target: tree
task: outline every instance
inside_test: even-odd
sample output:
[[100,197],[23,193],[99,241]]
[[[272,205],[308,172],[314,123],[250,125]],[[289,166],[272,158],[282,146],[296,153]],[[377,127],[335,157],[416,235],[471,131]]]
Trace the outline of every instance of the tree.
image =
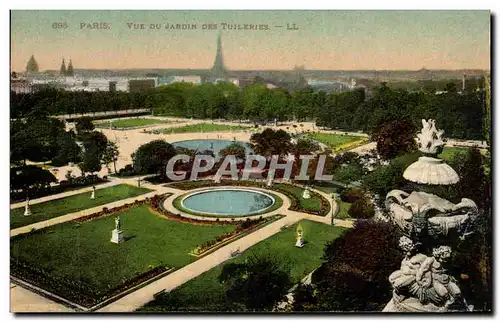
[[168,162],[176,153],[175,147],[163,140],[155,140],[143,145],[142,145],[136,150],[132,156],[135,170],[139,173],[146,174],[156,173],[162,177],[166,177],[166,167]]
[[491,116],[491,91],[490,76],[488,75],[485,79],[485,99],[484,106],[485,112],[484,110],[483,129],[484,137],[489,147],[491,144],[491,121],[492,123]]
[[288,271],[282,268],[279,261],[270,256],[259,256],[251,254],[244,263],[230,263],[223,266],[222,271],[218,278],[220,282],[228,285],[226,294],[229,301],[242,305],[249,311],[269,311],[283,298],[291,284],[291,279]]
[[101,169],[101,154],[96,144],[87,144],[84,148],[81,159],[83,160],[78,165],[83,174],[88,173],[99,172]]
[[[373,171],[367,174],[363,179],[363,186],[369,191],[380,196],[386,196],[388,192],[394,189],[400,189],[408,183],[403,177],[404,172],[409,165],[418,160],[421,154],[418,150],[417,152],[405,154],[394,159],[387,165],[378,167]],[[384,198],[380,198],[381,203]]]
[[70,162],[78,162],[81,154],[81,149],[75,141],[75,137],[73,132],[66,132],[58,139],[58,149],[57,154],[52,160],[52,165],[57,166],[62,166],[67,164]]
[[356,218],[367,219],[374,217],[375,213],[374,207],[373,207],[372,203],[368,197],[364,196],[362,196],[362,197],[354,202],[351,206],[348,211],[348,213],[352,218]]
[[115,142],[108,141],[107,146],[102,156],[102,162],[109,170],[109,163],[113,162],[114,166],[114,172],[117,173],[116,166],[116,162],[118,159],[119,154],[119,150]]
[[244,146],[241,143],[237,142],[233,142],[228,146],[220,150],[219,153],[220,158],[223,159],[227,156],[231,155],[236,157],[237,160],[245,160],[246,154],[246,150]]
[[416,149],[415,134],[415,128],[411,122],[404,120],[396,120],[391,122],[383,124],[373,135],[374,139],[377,143],[377,152],[382,158],[388,160],[404,153],[413,151]]
[[316,303],[316,298],[314,294],[314,288],[312,285],[308,284],[299,283],[293,292],[293,298],[294,300],[292,304],[293,311],[309,311],[313,310]]
[[85,132],[79,137],[81,138],[83,143],[84,149],[90,148],[90,146],[95,146],[97,152],[100,160],[102,156],[102,155],[106,149],[108,144],[108,142],[107,137],[102,133],[97,131],[94,131],[90,132]]
[[24,120],[17,120],[11,121],[11,135],[10,139],[11,145],[11,161],[15,163],[20,162],[24,163],[28,160],[36,162],[45,162],[51,160],[57,155],[62,137],[66,133],[62,122],[54,118],[43,116],[30,115]]
[[76,121],[76,125],[75,125],[77,133],[80,135],[83,133],[93,131],[94,129],[95,128],[91,118],[89,117],[81,117]]
[[57,182],[57,180],[53,174],[49,171],[37,166],[33,165],[26,165],[28,166],[16,167],[11,168],[10,179],[10,183],[11,191],[21,190],[28,195],[30,190],[39,190],[50,186],[51,183]]
[[392,288],[388,280],[388,276],[399,268],[404,253],[397,247],[400,234],[395,226],[391,223],[384,223],[371,220],[358,220],[353,228],[345,232],[343,236],[334,240],[326,245],[323,257],[325,261],[320,268],[313,273],[312,282],[316,287],[316,310],[327,311],[380,311],[392,297]]
[[293,146],[291,142],[291,138],[289,134],[283,130],[275,130],[267,128],[263,132],[259,133],[255,133],[251,135],[250,141],[252,145],[253,149],[255,153],[262,156],[269,157],[273,155],[279,155],[281,158],[287,155],[293,150]]

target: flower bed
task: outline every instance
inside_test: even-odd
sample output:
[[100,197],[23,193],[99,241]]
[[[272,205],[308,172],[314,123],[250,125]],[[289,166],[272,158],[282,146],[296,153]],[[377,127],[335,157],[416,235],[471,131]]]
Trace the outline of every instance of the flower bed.
[[257,220],[250,220],[248,219],[240,223],[234,231],[222,234],[214,239],[206,241],[201,245],[195,248],[191,253],[192,255],[197,256],[203,256],[208,254],[226,244],[229,242],[241,237],[257,229],[258,228],[276,220],[283,218],[282,214],[269,217],[256,219]]
[[198,181],[188,181],[176,182],[167,186],[183,190],[191,190],[209,186],[213,187],[218,186],[248,186],[261,188],[281,193],[287,196],[291,202],[290,210],[321,216],[326,216],[330,210],[330,204],[326,199],[319,194],[313,191],[310,191],[312,197],[317,197],[320,201],[320,210],[318,211],[304,208],[300,205],[300,201],[296,195],[283,189],[278,188],[274,186],[268,187],[266,183],[261,181],[222,180],[218,183],[210,180],[200,180]]
[[89,308],[95,305],[121,293],[126,290],[131,288],[169,270],[162,266],[155,267],[136,276],[106,291],[99,291],[87,284],[81,281],[73,280],[52,275],[46,271],[14,258],[10,263],[10,274],[21,280],[39,287],[50,292],[58,295],[70,301],[85,307]]

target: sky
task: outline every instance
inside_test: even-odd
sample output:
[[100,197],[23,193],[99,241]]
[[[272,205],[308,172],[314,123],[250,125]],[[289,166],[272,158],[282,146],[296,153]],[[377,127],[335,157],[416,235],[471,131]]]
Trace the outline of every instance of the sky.
[[[289,70],[297,66],[319,70],[374,70],[463,69],[490,69],[490,11],[251,11],[99,11],[13,10],[11,14],[11,71],[24,71],[29,57],[34,54],[41,70],[59,70],[63,56],[67,62],[71,59],[75,69],[175,68],[184,69],[209,69],[215,60],[217,33],[221,34],[225,67],[231,70]],[[166,24],[187,24],[196,28],[182,30],[165,28]],[[238,25],[242,30],[224,28],[223,24]],[[94,23],[100,24],[100,28],[92,28]],[[250,24],[257,27],[252,30],[248,29]]]

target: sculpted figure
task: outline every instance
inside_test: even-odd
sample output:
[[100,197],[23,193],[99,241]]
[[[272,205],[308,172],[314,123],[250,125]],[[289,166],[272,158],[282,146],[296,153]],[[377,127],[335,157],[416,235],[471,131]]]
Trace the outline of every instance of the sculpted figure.
[[417,142],[419,146],[419,150],[425,153],[430,154],[437,154],[441,153],[444,145],[444,141],[442,140],[442,136],[444,133],[443,129],[438,131],[435,125],[435,120],[430,119],[429,122],[422,118],[422,123],[423,127],[420,133],[417,134]]
[[451,255],[451,249],[447,246],[442,246],[433,249],[433,256],[427,256],[423,254],[417,254],[410,257],[408,254],[402,261],[400,270],[395,271],[390,275],[389,280],[394,289],[394,301],[400,302],[408,298],[416,298],[424,305],[430,303],[439,307],[447,307],[461,298],[461,293],[456,283],[455,279],[449,276],[443,266],[443,263],[447,261]]

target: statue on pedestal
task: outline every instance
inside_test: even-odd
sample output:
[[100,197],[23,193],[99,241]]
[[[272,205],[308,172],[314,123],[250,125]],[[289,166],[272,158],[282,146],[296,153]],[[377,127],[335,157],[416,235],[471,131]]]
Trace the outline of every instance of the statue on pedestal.
[[[434,312],[469,311],[473,309],[466,304],[455,278],[447,274],[446,266],[447,260],[451,257],[452,249],[461,241],[474,232],[474,222],[479,214],[479,210],[474,201],[464,198],[456,204],[433,194],[414,191],[410,193],[400,190],[392,190],[386,195],[385,205],[391,221],[400,228],[404,235],[400,240],[400,247],[408,253],[401,263],[401,268],[390,275],[389,280],[393,287],[393,297],[382,311],[389,312]],[[436,129],[434,120],[422,120],[423,129],[417,136],[417,141],[422,152],[428,155],[420,158],[406,169],[403,176],[407,180],[422,184],[447,185],[456,183],[459,179],[458,174],[452,168],[436,156],[441,152],[444,144],[442,138],[443,132]]]
[[116,217],[115,220],[115,228],[112,232],[111,242],[114,243],[118,244],[124,241],[123,231],[121,229],[121,224],[120,217]]
[[24,216],[28,216],[32,215],[32,214],[29,204],[29,198],[26,198],[26,202]]
[[304,199],[309,199],[311,198],[310,194],[310,191],[308,186],[306,186],[303,192],[302,197]]
[[95,199],[95,193],[96,189],[94,185],[92,188],[92,192],[90,198],[90,199],[94,200],[92,199]]
[[303,232],[301,228],[299,227],[297,230],[297,238],[295,246],[299,248],[300,248],[304,247],[305,243],[303,236]]

